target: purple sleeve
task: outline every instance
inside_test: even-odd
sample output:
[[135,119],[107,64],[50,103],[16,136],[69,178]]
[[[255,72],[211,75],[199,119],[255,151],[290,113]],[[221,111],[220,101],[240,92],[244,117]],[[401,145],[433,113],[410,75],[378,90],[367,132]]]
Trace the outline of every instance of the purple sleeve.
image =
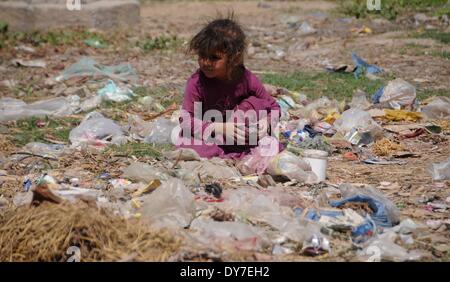
[[[253,94],[249,97],[241,101],[241,102],[235,109],[246,111],[246,110],[251,109],[258,111],[261,110],[265,110],[269,111],[274,110],[280,111],[280,107],[276,101],[266,90],[263,85],[260,81],[256,76],[249,72],[248,74],[249,86],[249,91]],[[270,115],[270,111],[268,114]]]
[[198,83],[198,75],[193,75],[188,81],[185,90],[184,98],[182,106],[182,110],[189,114],[189,122],[183,122],[183,117],[180,118],[181,128],[187,128],[184,126],[190,126],[191,133],[192,137],[200,133],[196,132],[195,129],[200,130],[202,134],[205,130],[212,122],[204,122],[200,119],[196,118],[198,117],[202,118],[204,113],[195,113],[194,103],[198,102],[199,103],[203,103],[203,96],[199,89],[197,85]]

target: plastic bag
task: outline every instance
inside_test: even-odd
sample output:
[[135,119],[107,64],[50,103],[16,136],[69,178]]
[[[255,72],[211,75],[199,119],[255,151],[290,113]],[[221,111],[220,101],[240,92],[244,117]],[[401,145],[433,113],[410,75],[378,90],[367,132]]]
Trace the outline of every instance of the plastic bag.
[[383,71],[384,70],[374,65],[369,64],[362,59],[363,58],[358,57],[356,53],[352,53],[352,59],[356,66],[354,73],[355,78],[359,78],[362,73],[366,72],[372,74],[382,73]]
[[4,98],[0,99],[0,121],[6,121],[17,120],[37,116],[35,117],[56,116],[60,117],[73,114],[79,109],[80,103],[80,98],[77,96],[70,96],[66,98],[60,97],[39,101],[29,104],[17,99],[9,98]]
[[412,108],[416,98],[416,90],[414,86],[400,78],[398,78],[389,82],[380,98],[380,103],[385,104],[394,109]]
[[153,124],[153,126],[149,134],[144,140],[145,143],[161,144],[170,143],[175,143],[173,142],[172,141],[172,133],[173,129],[177,126],[177,123],[175,123],[167,119],[163,118],[158,118]]
[[441,119],[450,120],[450,97],[439,96],[438,97],[434,97],[432,101],[422,108],[421,111],[428,119]]
[[335,113],[339,113],[339,103],[335,100],[330,100],[330,99],[326,97],[322,97],[318,99],[307,105],[304,110],[305,117],[310,119],[314,123],[320,120],[321,120],[331,114]]
[[178,160],[183,161],[199,161],[202,159],[201,158],[195,150],[188,148],[181,148],[174,151],[169,152],[165,153],[165,157],[169,159],[174,161]]
[[434,181],[435,180],[450,180],[450,156],[448,159],[442,162],[438,163],[431,164],[428,169]]
[[212,246],[216,245],[224,249],[234,249],[233,251],[239,250],[254,251],[262,250],[265,246],[269,245],[269,242],[261,230],[253,226],[239,222],[229,222],[225,221],[221,222],[214,221],[210,219],[199,218],[192,221],[190,228],[198,233],[198,236],[202,239],[204,244]]
[[102,101],[102,98],[99,96],[95,95],[83,101],[80,105],[80,110],[83,112],[88,112],[96,108],[101,105]]
[[218,204],[226,210],[231,210],[240,217],[263,222],[270,225],[281,233],[281,234],[294,241],[302,242],[315,233],[319,232],[318,225],[310,224],[301,224],[294,216],[293,209],[281,207],[274,198],[253,188],[247,188],[243,189],[230,190],[225,196],[224,194],[225,202]]
[[72,147],[78,147],[84,144],[90,145],[103,146],[111,143],[116,144],[122,144],[126,142],[126,137],[124,136],[124,132],[120,126],[116,124],[113,120],[105,118],[103,115],[97,112],[92,112],[87,114],[78,127],[72,129],[69,135],[69,139],[72,144]]
[[279,142],[275,137],[267,136],[259,140],[259,145],[255,148],[251,148],[251,153],[243,158],[237,165],[240,171],[243,175],[247,175],[255,173],[259,174],[263,174],[267,168],[271,159],[278,154],[279,150]]
[[127,167],[123,169],[122,177],[135,181],[140,182],[147,183],[151,181],[156,179],[163,180],[168,180],[169,176],[159,169],[148,164],[140,162],[133,162]]
[[241,176],[235,167],[228,166],[223,159],[215,158],[210,159],[202,161],[193,161],[183,162],[185,161],[179,163],[180,167],[190,174],[196,177],[199,175],[203,178],[222,179],[226,179],[233,178]]
[[36,142],[32,142],[30,143],[29,143],[24,146],[24,150],[34,154],[44,156],[48,156],[56,158],[60,156],[64,153],[65,149],[65,146],[61,144],[48,144]]
[[368,130],[371,126],[375,124],[369,113],[362,110],[356,108],[352,108],[342,113],[342,117],[335,121],[334,126],[339,133],[345,134],[349,132],[354,128],[360,129],[360,130],[364,131]]
[[183,228],[189,226],[195,215],[196,208],[194,196],[184,185],[179,179],[170,179],[153,192],[151,194],[143,196],[143,203],[141,209],[140,209],[143,219],[148,221],[153,227],[160,228]]
[[128,120],[128,130],[134,139],[143,140],[150,132],[153,126],[152,122],[147,122],[142,119],[139,115],[129,115]]
[[339,207],[343,205],[348,202],[364,202],[368,203],[373,213],[371,217],[375,223],[379,226],[384,227],[391,227],[395,225],[399,222],[400,215],[399,211],[396,206],[379,191],[372,187],[356,188],[349,184],[343,184],[338,187],[341,191],[342,197],[345,200],[335,201],[330,201],[330,205],[333,207]]
[[390,261],[400,262],[405,261],[415,261],[420,260],[421,256],[419,252],[413,250],[409,252],[402,247],[394,243],[398,235],[394,232],[390,231],[383,234],[381,234],[367,242],[366,246],[363,251],[359,252],[358,255],[360,259],[369,262]]
[[138,80],[137,74],[133,67],[128,63],[121,64],[112,66],[106,66],[99,64],[93,59],[89,57],[82,57],[78,62],[70,66],[62,72],[59,76],[54,79],[57,81],[64,81],[76,77],[88,76],[97,77],[109,77],[109,78],[121,81],[130,81],[134,82]]
[[312,172],[309,164],[303,160],[292,153],[287,151],[283,151],[272,159],[269,163],[267,168],[267,172],[273,176],[285,176],[292,180],[296,180],[300,182],[313,183],[317,182],[317,176]]
[[359,109],[364,110],[370,107],[371,105],[369,101],[367,99],[366,94],[365,92],[358,89],[354,94],[351,101],[350,106],[351,108],[355,108]]
[[127,88],[122,88],[117,86],[112,80],[108,80],[107,84],[102,88],[97,91],[97,95],[98,95],[105,101],[122,102],[126,101],[131,100],[134,95],[135,97],[135,95],[131,89]]

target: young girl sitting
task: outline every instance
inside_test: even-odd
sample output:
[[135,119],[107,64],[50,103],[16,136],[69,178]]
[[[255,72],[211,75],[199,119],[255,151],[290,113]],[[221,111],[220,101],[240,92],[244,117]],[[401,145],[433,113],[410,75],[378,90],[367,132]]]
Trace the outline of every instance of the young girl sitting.
[[[246,37],[242,29],[232,18],[217,19],[209,23],[197,34],[190,40],[189,51],[194,52],[198,57],[199,68],[188,80],[185,91],[180,124],[182,137],[178,141],[178,147],[194,149],[200,156],[208,158],[217,157],[239,159],[249,153],[250,149],[258,145],[258,140],[270,133],[271,125],[275,126],[280,114],[280,108],[274,98],[269,95],[257,77],[244,67],[244,55],[246,48]],[[275,120],[271,122],[271,118]]]

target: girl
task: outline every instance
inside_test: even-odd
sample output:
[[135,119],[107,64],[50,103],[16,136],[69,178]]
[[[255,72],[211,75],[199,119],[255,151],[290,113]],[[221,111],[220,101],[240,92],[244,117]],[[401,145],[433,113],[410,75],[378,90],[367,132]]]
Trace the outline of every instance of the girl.
[[[244,55],[246,47],[246,37],[241,27],[231,17],[224,19],[217,19],[209,23],[197,34],[190,40],[189,51],[197,54],[199,68],[189,79],[186,86],[180,121],[183,136],[178,146],[184,148],[192,148],[202,157],[210,158],[217,157],[238,159],[249,153],[251,148],[256,146],[257,142],[252,143],[250,134],[255,133],[257,141],[270,132],[270,117],[279,118],[280,107],[275,100],[267,92],[258,78],[244,66]],[[208,144],[205,136],[213,138],[214,142]],[[250,126],[257,126],[257,131],[249,131]],[[231,110],[233,117],[228,116]],[[209,119],[205,117],[215,116]]]

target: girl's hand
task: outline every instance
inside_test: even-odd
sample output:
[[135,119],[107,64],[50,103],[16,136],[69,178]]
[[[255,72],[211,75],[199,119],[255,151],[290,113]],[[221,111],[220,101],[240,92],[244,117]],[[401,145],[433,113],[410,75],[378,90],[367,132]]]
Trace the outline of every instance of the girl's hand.
[[225,122],[227,123],[215,123],[214,126],[215,131],[216,135],[219,134],[223,135],[225,137],[224,140],[226,143],[226,137],[232,136],[234,141],[236,141],[238,145],[239,144],[245,144],[246,138],[246,128],[244,124],[235,123],[229,122]]
[[258,121],[258,139],[260,139],[268,135],[269,123],[267,118],[263,118]]

